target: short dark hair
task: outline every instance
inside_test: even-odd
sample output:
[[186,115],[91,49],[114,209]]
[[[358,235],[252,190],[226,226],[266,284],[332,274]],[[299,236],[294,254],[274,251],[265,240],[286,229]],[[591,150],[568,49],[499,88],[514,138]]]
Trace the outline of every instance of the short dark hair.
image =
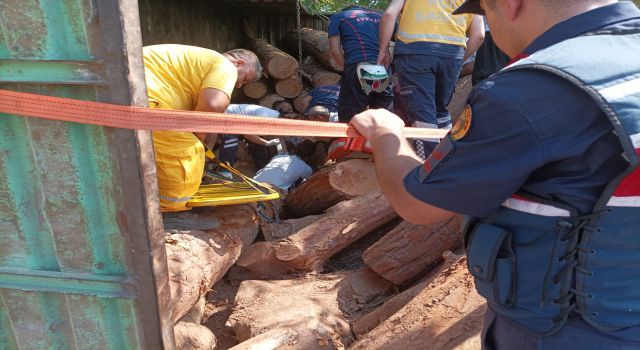
[[261,64],[257,56],[251,51],[244,49],[233,49],[225,52],[224,54],[232,57],[237,59],[241,59],[252,65],[256,73],[256,78],[253,80],[256,81],[261,78],[263,69]]

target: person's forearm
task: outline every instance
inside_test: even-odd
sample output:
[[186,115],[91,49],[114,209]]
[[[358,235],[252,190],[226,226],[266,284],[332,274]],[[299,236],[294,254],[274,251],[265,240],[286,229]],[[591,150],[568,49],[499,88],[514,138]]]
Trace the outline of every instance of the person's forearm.
[[463,60],[464,61],[465,61],[474,54],[475,54],[484,41],[484,35],[479,35],[471,37],[468,41]]
[[266,145],[268,141],[257,135],[244,135],[244,138],[253,143],[260,145]]
[[393,14],[385,12],[382,17],[379,27],[379,48],[380,52],[389,53],[389,44],[391,40],[393,33],[395,25],[396,18]]
[[398,214],[406,220],[416,224],[428,224],[447,219],[453,215],[453,213],[434,207],[418,200],[405,190],[403,180],[413,169],[423,164],[420,158],[415,154],[407,141],[392,133],[387,133],[374,139],[372,145],[374,152],[375,168],[379,184],[385,197]]

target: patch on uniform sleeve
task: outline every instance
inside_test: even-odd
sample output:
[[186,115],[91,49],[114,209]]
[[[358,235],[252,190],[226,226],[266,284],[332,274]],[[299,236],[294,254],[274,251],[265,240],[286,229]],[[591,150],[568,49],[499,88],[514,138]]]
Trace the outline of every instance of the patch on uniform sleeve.
[[451,154],[454,149],[454,145],[449,137],[445,137],[438,145],[435,149],[429,156],[426,160],[423,165],[419,167],[418,175],[421,182],[425,182],[430,173],[450,154]]
[[451,131],[451,137],[454,141],[462,139],[468,132],[471,126],[472,118],[472,110],[470,106],[471,105],[467,105],[463,111],[454,125]]

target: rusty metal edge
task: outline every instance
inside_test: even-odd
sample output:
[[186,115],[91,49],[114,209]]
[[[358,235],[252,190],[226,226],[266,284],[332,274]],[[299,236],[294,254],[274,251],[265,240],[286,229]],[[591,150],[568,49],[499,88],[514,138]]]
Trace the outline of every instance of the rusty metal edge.
[[[124,205],[118,219],[121,230],[133,248],[132,261],[139,288],[136,305],[137,313],[137,327],[142,327],[142,335],[141,344],[144,349],[175,349],[175,343],[166,253],[164,243],[164,233],[158,201],[158,197],[153,146],[150,132],[110,129],[114,139],[123,187]],[[106,62],[119,64],[107,64],[106,70],[110,88],[97,96],[113,103],[141,106],[147,106],[147,98],[142,55],[142,41],[141,37],[138,4],[137,0],[120,0],[116,1],[96,1],[105,58]],[[148,293],[151,289],[156,293]]]

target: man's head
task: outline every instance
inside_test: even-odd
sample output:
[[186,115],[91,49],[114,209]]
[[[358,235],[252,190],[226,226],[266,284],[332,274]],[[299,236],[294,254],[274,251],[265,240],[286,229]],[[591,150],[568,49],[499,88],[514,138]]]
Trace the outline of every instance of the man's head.
[[234,49],[223,53],[236,67],[238,71],[238,76],[236,82],[236,87],[239,88],[248,83],[260,79],[262,72],[262,67],[258,58],[253,52],[243,49]]
[[491,30],[492,38],[500,48],[511,57],[518,55],[536,38],[555,25],[567,19],[596,8],[617,2],[617,0],[466,0],[453,14],[469,13],[484,14]]
[[293,108],[291,104],[286,100],[278,100],[273,103],[272,109],[273,109],[277,111],[282,115],[283,114],[293,113]]
[[307,114],[307,120],[328,122],[330,118],[330,112],[326,107],[322,106],[315,106],[311,108]]

